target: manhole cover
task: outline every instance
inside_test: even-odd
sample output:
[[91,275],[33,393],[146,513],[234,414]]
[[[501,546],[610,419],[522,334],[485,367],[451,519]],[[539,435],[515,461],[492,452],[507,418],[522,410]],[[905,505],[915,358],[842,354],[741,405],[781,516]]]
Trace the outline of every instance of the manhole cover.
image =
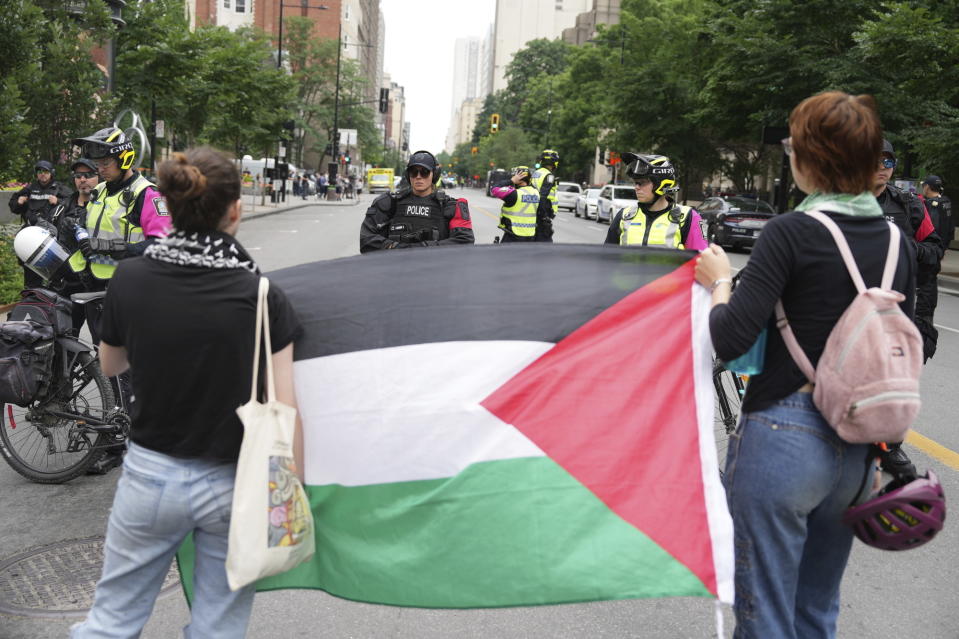
[[[96,585],[102,570],[104,539],[99,537],[69,540],[38,547],[0,561],[0,612],[31,617],[83,617],[92,605]],[[175,562],[166,577],[160,591],[161,595],[176,589],[179,584],[179,574]]]

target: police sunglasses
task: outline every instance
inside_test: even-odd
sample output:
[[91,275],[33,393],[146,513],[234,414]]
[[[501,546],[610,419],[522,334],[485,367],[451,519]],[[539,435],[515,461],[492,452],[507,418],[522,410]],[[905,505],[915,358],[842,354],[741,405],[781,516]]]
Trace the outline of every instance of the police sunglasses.
[[884,169],[888,169],[895,168],[897,164],[896,160],[890,158],[884,157],[880,159],[880,167]]
[[410,178],[419,177],[419,178],[430,177],[432,172],[424,168],[414,167],[408,170],[408,174]]
[[74,172],[71,176],[75,179],[92,179],[98,177],[98,173],[86,172]]

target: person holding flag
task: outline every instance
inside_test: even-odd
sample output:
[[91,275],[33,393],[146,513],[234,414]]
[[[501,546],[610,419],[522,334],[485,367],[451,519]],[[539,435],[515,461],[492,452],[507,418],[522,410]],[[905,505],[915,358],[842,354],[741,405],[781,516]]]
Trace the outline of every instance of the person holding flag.
[[626,207],[617,212],[611,222],[605,243],[627,246],[657,246],[681,249],[702,250],[708,246],[702,234],[701,218],[698,212],[690,207],[677,203],[666,194],[676,191],[677,182],[675,169],[667,156],[625,153],[621,156],[626,164],[627,175],[634,180],[637,204]]
[[[795,363],[777,327],[774,309],[780,299],[798,344],[814,366],[818,364],[832,330],[858,292],[829,229],[803,212],[823,212],[842,232],[866,284],[880,283],[890,246],[890,228],[871,189],[884,141],[873,97],[833,91],[807,98],[792,111],[789,120],[790,137],[783,141],[796,184],[808,195],[795,210],[769,220],[733,293],[730,260],[721,248],[713,244],[697,258],[696,279],[712,292],[709,326],[716,355],[729,362],[748,352],[764,329],[768,332],[762,372],[751,377],[742,402],[742,418],[727,457],[724,484],[733,521],[736,553],[735,586],[736,637],[835,637],[838,616],[840,586],[855,532],[841,522],[844,511],[868,497],[874,454],[871,444],[848,444],[824,418],[813,401],[813,386]],[[904,295],[899,308],[911,318],[916,292],[915,274],[918,266],[911,238],[901,233],[891,288]]]

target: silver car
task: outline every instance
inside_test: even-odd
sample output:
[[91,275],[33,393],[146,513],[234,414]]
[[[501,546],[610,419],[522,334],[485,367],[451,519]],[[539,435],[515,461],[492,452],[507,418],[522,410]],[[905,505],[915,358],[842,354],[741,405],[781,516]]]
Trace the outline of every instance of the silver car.
[[575,206],[574,213],[577,218],[581,216],[585,219],[590,219],[596,217],[597,205],[599,195],[601,188],[588,188],[579,195]]
[[636,200],[636,194],[633,186],[608,184],[601,189],[597,202],[597,222],[600,223],[604,222],[610,224],[614,216],[620,209],[633,204]]
[[557,207],[560,209],[574,210],[577,200],[582,190],[579,184],[568,182],[558,182],[556,195],[557,199]]

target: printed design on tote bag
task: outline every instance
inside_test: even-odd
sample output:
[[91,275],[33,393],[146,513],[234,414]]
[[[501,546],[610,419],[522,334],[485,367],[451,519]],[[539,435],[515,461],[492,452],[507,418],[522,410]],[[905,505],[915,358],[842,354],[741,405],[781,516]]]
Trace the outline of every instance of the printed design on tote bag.
[[268,533],[268,547],[291,546],[302,542],[305,534],[309,529],[309,505],[302,492],[297,491],[296,465],[292,457],[272,456],[269,459],[269,476],[268,499],[269,516]]

